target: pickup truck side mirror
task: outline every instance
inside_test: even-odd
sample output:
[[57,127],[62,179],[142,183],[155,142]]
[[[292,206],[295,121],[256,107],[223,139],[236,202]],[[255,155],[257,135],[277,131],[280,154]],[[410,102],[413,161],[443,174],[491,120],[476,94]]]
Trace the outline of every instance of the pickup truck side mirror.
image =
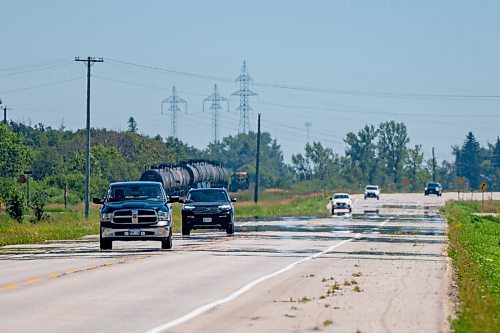
[[172,203],[177,202],[181,202],[181,198],[180,200],[179,196],[169,196],[168,202]]
[[237,202],[237,198],[231,198],[231,202]]
[[104,199],[98,198],[99,197],[94,197],[92,200],[93,203],[96,204],[102,204],[104,203]]

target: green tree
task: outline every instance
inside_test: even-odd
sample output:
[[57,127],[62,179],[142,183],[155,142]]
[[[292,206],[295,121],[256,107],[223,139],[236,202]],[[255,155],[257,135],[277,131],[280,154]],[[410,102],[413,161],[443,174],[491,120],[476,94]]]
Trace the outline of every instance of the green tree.
[[385,171],[390,177],[395,186],[399,188],[401,185],[401,178],[403,166],[406,157],[407,151],[406,145],[408,144],[409,140],[406,127],[404,123],[397,123],[394,121],[390,121],[379,124],[379,135],[378,148],[379,156],[381,157]]
[[137,133],[138,129],[137,127],[137,123],[133,117],[130,117],[128,121],[128,131],[135,133]]
[[364,183],[374,183],[375,181],[376,171],[378,164],[376,148],[377,148],[375,141],[379,131],[372,125],[363,127],[357,134],[350,132],[346,135],[344,142],[348,145],[345,151],[345,156],[352,162],[351,166],[350,173],[356,173],[355,178]]
[[24,144],[22,136],[14,133],[4,124],[0,124],[0,167],[1,177],[10,178],[18,176],[20,174],[24,173],[31,161],[31,149]]
[[480,146],[472,132],[469,132],[461,148],[457,159],[458,167],[460,175],[466,178],[469,182],[469,186],[473,189],[477,189],[479,185],[480,181],[481,161],[480,150]]
[[425,172],[423,168],[423,164],[424,158],[421,145],[415,145],[414,148],[408,149],[406,157],[404,171],[410,182],[410,187],[412,191],[419,190],[422,188],[422,183],[421,174]]

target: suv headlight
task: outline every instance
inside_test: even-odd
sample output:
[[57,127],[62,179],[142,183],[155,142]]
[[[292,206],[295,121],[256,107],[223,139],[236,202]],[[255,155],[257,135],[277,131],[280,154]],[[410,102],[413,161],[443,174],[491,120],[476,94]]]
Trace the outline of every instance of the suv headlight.
[[101,220],[101,221],[105,222],[109,222],[111,221],[113,217],[113,213],[102,213],[100,218]]
[[222,205],[218,206],[219,210],[230,210],[231,208],[231,206],[227,204]]
[[169,212],[159,211],[158,214],[158,220],[161,221],[168,221],[169,219]]
[[195,206],[189,205],[184,205],[182,208],[182,210],[191,211],[193,211],[195,208]]

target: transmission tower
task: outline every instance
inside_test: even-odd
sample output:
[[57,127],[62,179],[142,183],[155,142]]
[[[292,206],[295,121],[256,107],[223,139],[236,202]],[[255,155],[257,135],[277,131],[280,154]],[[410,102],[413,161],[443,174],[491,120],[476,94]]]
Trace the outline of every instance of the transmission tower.
[[240,89],[237,91],[231,94],[232,95],[240,96],[240,103],[237,109],[240,111],[239,133],[247,133],[249,130],[249,114],[252,109],[249,104],[249,97],[257,95],[256,93],[250,90],[250,87],[253,82],[252,78],[248,74],[246,65],[246,61],[244,61],[239,77],[235,80],[240,83]]
[[203,100],[203,112],[205,109],[205,102],[210,102],[212,103],[209,109],[212,111],[212,125],[214,137],[214,143],[218,142],[219,130],[218,132],[219,120],[219,110],[222,110],[221,102],[227,102],[227,109],[229,112],[229,103],[227,99],[218,93],[217,85],[215,83],[214,88],[214,93],[209,96]]
[[163,114],[163,106],[166,102],[167,103],[171,104],[168,110],[171,114],[171,133],[172,137],[176,138],[177,137],[176,124],[176,116],[177,112],[181,111],[178,105],[179,104],[184,104],[185,108],[185,112],[187,113],[187,102],[181,98],[177,96],[176,92],[176,88],[177,87],[173,86],[172,91],[172,95],[165,99],[161,102],[161,114]]
[[310,122],[306,122],[305,124],[307,136],[307,143],[311,142],[310,141],[310,130],[312,123]]

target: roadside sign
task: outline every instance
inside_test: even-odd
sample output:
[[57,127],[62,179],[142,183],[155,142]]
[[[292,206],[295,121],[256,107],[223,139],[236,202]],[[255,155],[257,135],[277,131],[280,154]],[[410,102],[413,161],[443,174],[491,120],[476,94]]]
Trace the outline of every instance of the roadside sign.
[[483,181],[480,185],[480,189],[483,191],[487,191],[486,190],[488,187],[488,185],[484,182]]
[[459,185],[463,184],[464,181],[462,177],[457,177],[456,179],[456,183]]
[[406,177],[405,176],[402,180],[403,185],[407,187],[408,186],[411,184],[410,180]]

